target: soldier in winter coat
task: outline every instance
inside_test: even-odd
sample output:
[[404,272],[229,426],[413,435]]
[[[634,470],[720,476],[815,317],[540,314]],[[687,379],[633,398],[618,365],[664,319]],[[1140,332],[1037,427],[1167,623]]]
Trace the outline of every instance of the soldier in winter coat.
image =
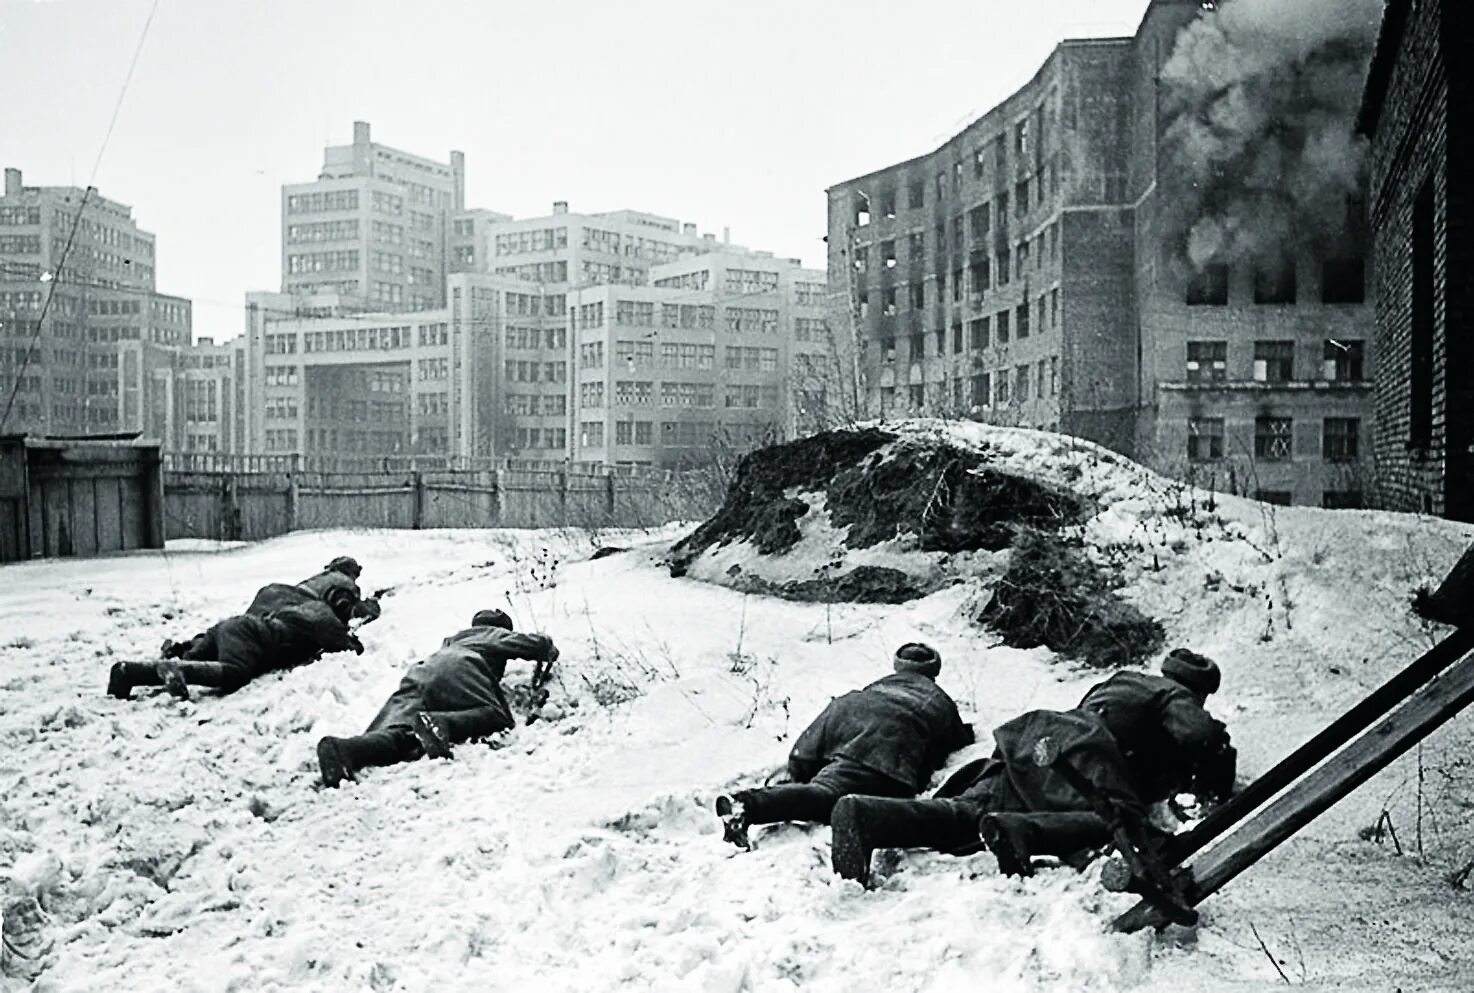
[[134,686],[162,685],[171,695],[188,700],[190,684],[216,688],[223,694],[231,693],[269,671],[292,668],[315,661],[325,652],[353,651],[362,655],[363,645],[331,608],[321,601],[311,601],[260,616],[244,614],[222,620],[190,642],[181,660],[168,658],[155,662],[117,662],[110,671],[108,694],[126,700]]
[[792,783],[742,791],[716,798],[716,811],[723,822],[725,839],[743,848],[750,847],[746,831],[749,825],[792,820],[828,823],[837,800],[853,793],[895,798],[916,796],[951,752],[974,741],[972,726],[963,723],[952,698],[934,682],[942,667],[939,653],[923,643],[907,643],[896,651],[893,674],[833,700],[797,739],[787,763]]
[[515,633],[511,618],[501,610],[482,610],[473,615],[471,627],[446,638],[441,648],[407,672],[400,685],[362,735],[348,738],[324,737],[316,748],[324,785],[335,787],[364,767],[389,765],[425,756],[451,758],[451,745],[510,729],[516,724],[500,684],[508,659],[519,658],[550,664],[558,659],[559,652],[548,635]]
[[1110,843],[1110,828],[1091,803],[1053,768],[1036,763],[1034,747],[1046,737],[1097,793],[1128,815],[1145,819],[1146,807],[1191,787],[1209,799],[1224,799],[1232,790],[1236,756],[1225,727],[1204,709],[1206,697],[1218,689],[1221,676],[1211,659],[1179,648],[1164,658],[1161,677],[1124,671],[1091,688],[1077,708],[1068,712],[1032,711],[1001,725],[994,733],[996,747],[992,757],[962,766],[930,799],[911,801],[856,796],[841,800],[834,810],[832,857],[835,871],[848,879],[867,880],[871,851],[883,847],[922,847],[963,855],[986,845],[1006,874],[1029,875],[1033,855],[1071,856]]
[[[379,617],[382,609],[376,599],[363,597],[356,581],[363,569],[353,557],[339,556],[328,563],[322,571],[297,584],[273,583],[260,588],[244,613],[249,615],[263,616],[286,608],[314,602],[325,602],[345,624],[356,617],[367,623]],[[204,635],[200,634],[185,642],[165,641],[161,652],[165,658],[184,658]]]

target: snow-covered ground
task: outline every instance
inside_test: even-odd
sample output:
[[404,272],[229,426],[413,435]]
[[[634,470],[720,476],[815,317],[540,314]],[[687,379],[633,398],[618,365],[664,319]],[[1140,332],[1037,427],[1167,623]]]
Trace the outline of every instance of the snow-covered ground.
[[[1199,929],[1127,936],[1106,933],[1104,923],[1131,900],[1102,892],[1091,875],[1049,870],[1025,882],[999,877],[991,858],[899,853],[878,862],[879,887],[868,892],[830,875],[827,828],[767,828],[750,854],[723,845],[709,802],[733,784],[756,782],[783,763],[789,741],[830,696],[884,674],[895,645],[920,637],[945,656],[941,683],[983,729],[1034,706],[1072,706],[1092,677],[1035,652],[1002,648],[959,616],[979,592],[965,583],[899,607],[790,603],[669,576],[659,557],[679,529],[596,537],[630,551],[590,561],[595,540],[587,532],[312,532],[247,546],[21,564],[0,568],[0,875],[39,894],[52,947],[38,980],[0,979],[0,990],[687,990],[702,991],[1103,990],[1242,991],[1283,985],[1260,940],[1297,987],[1324,990],[1474,990],[1474,899],[1442,878],[1474,854],[1468,814],[1474,714],[1462,717],[1207,903]],[[1219,658],[1226,687],[1210,704],[1230,724],[1247,772],[1263,769],[1424,648],[1435,634],[1407,614],[1406,595],[1417,582],[1440,577],[1474,537],[1470,527],[1390,514],[1277,509],[1223,497],[1210,519],[1165,512],[1184,494],[1129,464],[1027,432],[1004,433],[1018,460],[1056,467],[1110,498],[1091,539],[1127,562],[1132,598],[1167,623],[1171,639]],[[366,773],[357,786],[321,790],[313,750],[320,735],[358,733],[409,666],[484,605],[508,608],[521,627],[548,631],[563,651],[549,720],[515,730],[501,747],[461,746],[453,762],[419,762]],[[154,656],[159,643],[241,609],[261,583],[305,577],[340,552],[363,561],[365,590],[393,586],[381,619],[361,631],[367,650],[261,680],[232,696],[181,703],[141,690],[127,703],[103,695],[110,661]],[[1358,837],[1387,808],[1404,852]],[[515,662],[507,679],[514,693],[529,673]]]

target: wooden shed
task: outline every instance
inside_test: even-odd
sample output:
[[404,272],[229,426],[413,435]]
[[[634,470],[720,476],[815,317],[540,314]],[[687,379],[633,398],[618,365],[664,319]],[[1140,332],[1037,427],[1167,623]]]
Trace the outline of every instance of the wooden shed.
[[165,534],[162,466],[159,443],[130,437],[53,438],[10,434],[0,438],[0,562],[59,556],[87,556],[138,548],[163,548]]

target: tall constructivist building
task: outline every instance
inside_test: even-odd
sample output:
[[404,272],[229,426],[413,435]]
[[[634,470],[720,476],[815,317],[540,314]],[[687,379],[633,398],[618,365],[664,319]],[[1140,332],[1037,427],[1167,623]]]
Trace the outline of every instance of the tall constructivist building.
[[825,399],[804,376],[831,358],[824,333],[825,275],[767,253],[714,251],[651,266],[648,285],[597,285],[576,290],[568,296],[575,383],[569,397],[575,408],[572,442],[575,460],[671,466],[705,461],[715,446],[745,448],[764,439],[788,436],[805,426],[806,403],[821,409]]
[[322,169],[316,181],[282,187],[282,293],[298,296],[336,294],[347,306],[384,311],[425,310],[445,305],[445,278],[451,267],[454,216],[464,207],[464,155],[453,150],[449,162],[439,162],[373,142],[369,123],[354,122],[352,145],[326,147]]
[[[463,159],[455,152],[447,166],[371,143],[367,124],[359,122],[352,147],[327,149],[322,179],[283,189],[283,293],[250,293],[237,382],[240,450],[260,453],[348,456],[415,455],[676,464],[721,439],[750,438],[770,428],[780,434],[800,422],[799,408],[823,411],[823,391],[807,380],[799,405],[790,361],[801,352],[804,375],[816,380],[826,346],[822,274],[734,246],[676,220],[631,210],[576,215],[560,200],[547,216],[519,219],[490,210],[463,208]],[[614,332],[624,304],[660,300],[671,307],[665,343],[700,337],[709,351],[723,338],[721,355],[699,369],[678,349],[668,365],[659,348],[645,370],[667,370],[660,384],[705,381],[712,402],[696,406],[673,397],[659,416],[636,418],[631,407],[581,408],[602,371],[611,405],[617,388],[610,367],[577,369],[593,336],[578,329],[580,309],[607,302],[611,321],[603,327],[611,363],[620,339]],[[411,231],[424,229],[432,207],[440,208],[442,254],[410,244]],[[434,300],[419,293],[425,278],[416,268],[427,257],[439,266]],[[401,292],[386,288],[382,276],[413,269]],[[728,359],[726,324],[742,307],[742,317]],[[580,429],[592,439],[595,422],[606,426],[608,442],[581,444]],[[713,327],[679,324],[702,309]],[[753,368],[729,371],[722,363],[750,361]],[[749,389],[715,393],[726,382]],[[437,192],[426,171],[444,181]]]
[[1194,272],[1173,264],[1168,228],[1176,207],[1159,182],[1172,166],[1164,150],[1160,72],[1182,27],[1206,12],[1198,0],[1153,0],[1133,37],[1063,41],[1028,84],[932,152],[833,186],[828,192],[830,320],[842,342],[852,342],[872,411],[950,413],[1059,431],[1096,440],[1168,473],[1275,502],[1338,506],[1358,505],[1369,475],[1372,402],[1371,314],[1365,300],[1362,246],[1355,234],[1328,256],[1301,254],[1282,263],[1247,259]]
[[175,352],[191,340],[192,312],[190,300],[157,292],[155,238],[137,226],[130,208],[77,186],[25,186],[20,169],[6,168],[0,206],[0,412],[10,402],[10,413],[0,432],[63,435],[140,431],[169,445],[178,440],[173,414],[180,400],[175,374]]

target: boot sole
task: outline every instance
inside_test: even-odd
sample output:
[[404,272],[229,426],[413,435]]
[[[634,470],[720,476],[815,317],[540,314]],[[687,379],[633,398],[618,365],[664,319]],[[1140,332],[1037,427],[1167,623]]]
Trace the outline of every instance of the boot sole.
[[453,757],[450,745],[445,739],[443,732],[427,714],[422,713],[417,717],[413,727],[413,731],[428,759],[449,759]]
[[730,796],[722,795],[716,799],[715,810],[723,825],[723,840],[745,851],[750,851],[752,847],[747,830],[748,826],[743,815],[734,811],[734,801]]
[[131,685],[122,667],[123,663],[116,663],[110,670],[107,691],[108,696],[121,700],[128,700],[131,696]]
[[325,738],[317,744],[317,753],[321,776],[325,787],[330,788],[337,788],[342,782],[353,778],[351,770],[343,757],[337,740],[329,738]]
[[858,806],[841,799],[834,809],[831,821],[832,834],[831,853],[833,871],[842,878],[853,880],[868,888],[870,883],[869,863],[871,853],[866,849],[863,839],[863,819]]
[[990,815],[985,815],[979,821],[979,832],[981,839],[989,851],[993,853],[997,861],[1000,873],[1007,876],[1028,877],[1033,875],[1033,867],[1030,861],[1022,857],[996,819]]

